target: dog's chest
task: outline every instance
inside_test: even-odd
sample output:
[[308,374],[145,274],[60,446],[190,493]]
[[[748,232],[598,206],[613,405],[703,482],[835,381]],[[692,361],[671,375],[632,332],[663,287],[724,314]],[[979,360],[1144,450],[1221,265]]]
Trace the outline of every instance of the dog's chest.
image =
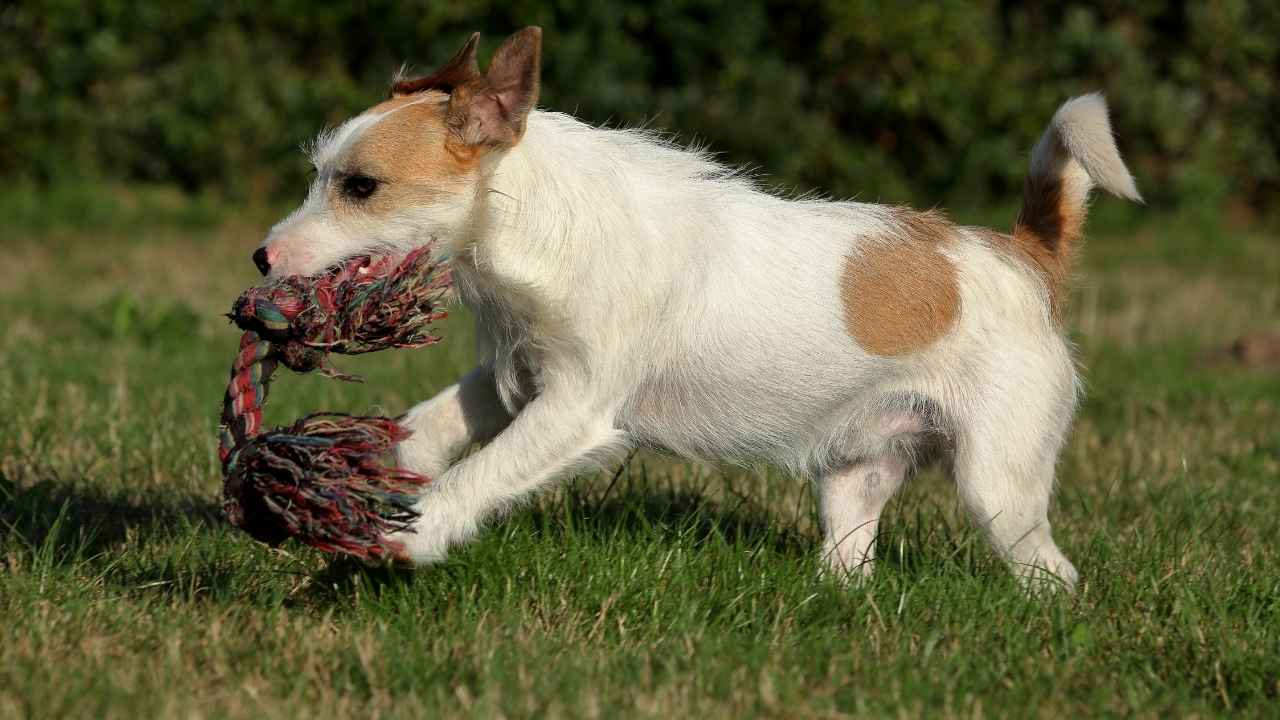
[[477,351],[481,361],[493,368],[500,398],[509,412],[516,413],[540,392],[542,385],[542,354],[535,349],[541,345],[535,341],[536,324],[532,315],[522,309],[520,301],[477,270],[470,262],[456,262],[454,272],[459,299],[474,316],[477,336]]

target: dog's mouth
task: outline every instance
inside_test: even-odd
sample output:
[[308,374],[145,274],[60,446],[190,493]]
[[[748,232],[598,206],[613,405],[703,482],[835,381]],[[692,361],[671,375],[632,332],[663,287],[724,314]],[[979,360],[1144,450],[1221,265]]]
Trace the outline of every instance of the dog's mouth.
[[426,251],[425,247],[409,251],[396,251],[368,252],[350,255],[316,272],[293,274],[267,279],[266,285],[306,285],[319,283],[328,286],[334,286],[340,283],[351,282],[361,285],[385,279],[395,274]]
[[[346,330],[365,325],[382,333],[385,322],[405,326],[391,346],[415,347],[426,343],[431,336],[423,329],[425,324],[444,317],[444,311],[435,306],[442,301],[451,281],[448,267],[432,259],[430,244],[406,252],[353,255],[319,273],[310,275],[296,274],[266,282],[242,293],[233,305],[231,316],[245,330],[251,329],[273,342],[319,323],[337,322]],[[324,343],[307,341],[306,345],[332,351],[339,344],[327,339]],[[309,358],[298,358],[297,363],[310,362]],[[351,352],[349,342],[341,352]],[[364,338],[374,331],[366,328]],[[285,363],[297,370],[297,365]]]
[[353,258],[349,261],[354,264],[356,273],[363,276],[375,272],[375,259],[371,256],[366,255]]
[[357,279],[361,281],[375,280],[391,274],[401,263],[405,259],[406,253],[385,253],[383,254],[364,254],[352,256],[332,266],[315,277],[335,281]]

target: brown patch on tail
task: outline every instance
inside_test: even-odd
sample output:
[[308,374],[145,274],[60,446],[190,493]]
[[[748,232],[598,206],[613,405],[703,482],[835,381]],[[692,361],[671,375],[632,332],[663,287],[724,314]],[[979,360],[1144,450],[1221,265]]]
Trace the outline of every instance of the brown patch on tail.
[[987,237],[1007,247],[1039,273],[1045,283],[1054,318],[1060,321],[1064,311],[1074,258],[1083,237],[1084,207],[1071,208],[1064,200],[1064,177],[1032,176],[1027,178],[1024,191],[1024,202],[1016,221],[1011,235],[992,232]]
[[878,356],[900,356],[923,350],[951,329],[959,315],[960,301],[955,265],[941,251],[941,246],[955,233],[952,225],[939,214],[899,211],[900,235],[865,241],[854,254],[846,256],[840,280],[841,301],[847,332],[865,350]]

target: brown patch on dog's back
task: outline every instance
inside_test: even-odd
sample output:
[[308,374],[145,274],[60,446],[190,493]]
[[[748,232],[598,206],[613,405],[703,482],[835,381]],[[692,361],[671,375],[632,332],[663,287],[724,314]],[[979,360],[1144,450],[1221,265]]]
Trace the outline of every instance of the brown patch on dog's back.
[[873,354],[886,357],[906,355],[925,349],[952,328],[959,314],[960,302],[956,267],[940,250],[953,235],[954,229],[946,219],[935,213],[898,212],[899,232],[887,237],[864,239],[855,253],[846,256],[840,280],[841,304],[848,334],[863,348]]

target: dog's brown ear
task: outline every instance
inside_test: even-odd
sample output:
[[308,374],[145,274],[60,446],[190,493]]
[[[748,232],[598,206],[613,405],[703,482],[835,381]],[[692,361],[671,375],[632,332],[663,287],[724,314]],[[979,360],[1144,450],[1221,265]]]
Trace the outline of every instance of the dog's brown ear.
[[391,91],[392,97],[401,97],[431,90],[451,93],[457,88],[470,83],[475,83],[483,80],[477,63],[476,54],[480,33],[473,33],[456,55],[435,72],[427,76],[414,79],[402,80],[393,84]]
[[452,92],[448,114],[450,126],[459,142],[468,147],[508,147],[517,143],[523,135],[528,116],[538,100],[542,33],[540,27],[527,27],[508,37],[495,52],[486,74],[477,81],[460,84]]

